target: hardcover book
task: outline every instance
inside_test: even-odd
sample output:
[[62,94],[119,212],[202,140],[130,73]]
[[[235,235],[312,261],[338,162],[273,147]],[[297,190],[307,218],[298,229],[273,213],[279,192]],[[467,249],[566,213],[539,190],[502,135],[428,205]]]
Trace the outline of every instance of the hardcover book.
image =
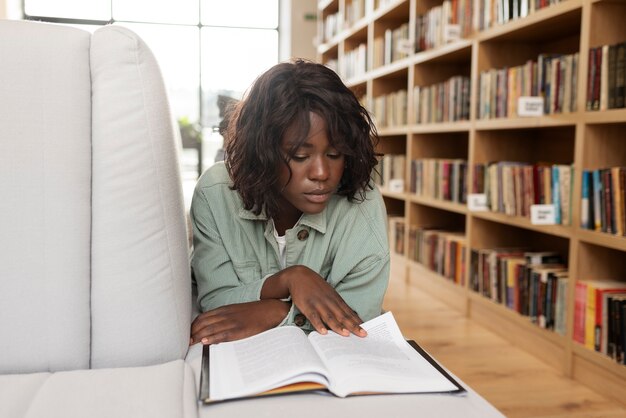
[[200,402],[210,403],[244,398],[310,391],[327,391],[339,397],[355,395],[394,393],[443,393],[458,394],[466,391],[421,348],[404,340],[391,312],[388,312],[361,325],[369,334],[363,338],[352,335],[345,337],[330,331],[325,335],[313,332],[308,335],[298,327],[288,326],[275,328],[242,340],[205,346],[203,350],[202,367],[200,382]]

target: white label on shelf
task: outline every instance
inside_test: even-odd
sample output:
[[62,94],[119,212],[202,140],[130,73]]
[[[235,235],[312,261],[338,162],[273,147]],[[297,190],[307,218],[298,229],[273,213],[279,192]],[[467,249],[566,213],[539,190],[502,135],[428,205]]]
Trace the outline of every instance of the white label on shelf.
[[479,194],[468,194],[467,199],[467,205],[469,210],[475,212],[484,211],[488,211],[487,200],[487,196],[483,192]]
[[414,50],[414,43],[412,42],[408,39],[399,39],[397,42],[396,47],[396,51],[402,53],[408,54],[412,54]]
[[444,28],[444,42],[447,43],[457,41],[461,39],[461,26],[457,24],[446,24]]
[[404,180],[402,179],[390,179],[389,181],[388,188],[390,192],[399,193],[405,192],[404,191]]
[[536,204],[530,206],[531,214],[531,223],[534,225],[552,225],[556,223],[555,212],[555,206],[551,204]]
[[522,117],[527,116],[533,117],[536,116],[542,116],[544,108],[544,100],[542,97],[532,96],[523,96],[518,98],[518,104],[517,108],[518,116]]

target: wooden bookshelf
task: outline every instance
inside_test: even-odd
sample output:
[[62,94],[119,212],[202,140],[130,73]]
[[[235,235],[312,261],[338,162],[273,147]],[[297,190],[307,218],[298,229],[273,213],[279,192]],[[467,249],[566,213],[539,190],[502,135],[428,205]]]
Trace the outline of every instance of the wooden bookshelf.
[[[405,192],[381,190],[389,213],[404,216],[406,224],[404,249],[409,249],[409,228],[439,227],[462,232],[466,243],[466,274],[461,285],[436,273],[408,256],[393,256],[396,267],[412,282],[535,355],[562,372],[621,402],[626,404],[626,367],[598,352],[573,341],[575,284],[579,280],[617,280],[626,283],[626,237],[584,229],[581,225],[582,171],[626,165],[626,108],[592,111],[586,109],[590,48],[626,42],[626,2],[614,0],[567,0],[529,12],[526,16],[473,31],[460,39],[418,52],[409,51],[408,55],[381,65],[374,66],[374,45],[402,24],[409,24],[407,44],[415,48],[418,17],[443,4],[443,0],[362,0],[365,14],[349,24],[340,22],[331,38],[325,39],[325,19],[331,15],[345,13],[348,7],[360,5],[359,0],[319,0],[318,5],[318,60],[323,63],[336,63],[339,74],[371,112],[374,100],[401,90],[407,91],[406,123],[378,126],[380,153],[406,155]],[[570,225],[535,225],[527,217],[487,211],[472,211],[463,203],[448,201],[411,193],[411,161],[419,159],[459,159],[467,162],[468,185],[474,180],[473,165],[499,161],[514,161],[532,164],[545,162],[573,166]],[[538,251],[557,251],[563,255],[570,272],[565,306],[566,328],[565,335],[541,328],[527,317],[470,289],[469,270],[470,250],[475,249],[520,246]],[[480,72],[518,66],[547,53],[578,55],[575,110],[532,117],[479,118]],[[469,116],[466,120],[417,123],[414,89],[442,83],[454,76],[470,77]],[[342,70],[348,55],[362,44],[366,47],[365,72],[346,78]]]

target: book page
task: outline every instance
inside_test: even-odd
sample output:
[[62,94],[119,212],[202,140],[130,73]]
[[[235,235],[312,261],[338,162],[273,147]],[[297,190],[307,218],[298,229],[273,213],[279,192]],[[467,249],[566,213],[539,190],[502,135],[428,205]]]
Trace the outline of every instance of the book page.
[[220,400],[254,395],[274,388],[297,382],[316,382],[327,386],[326,369],[308,341],[304,332],[297,327],[287,326],[272,329],[242,340],[218,344],[210,346],[210,400]]
[[325,335],[313,332],[309,336],[311,342],[331,373],[331,391],[338,396],[345,396],[355,393],[371,392],[378,393],[390,392],[399,393],[456,391],[458,388],[406,342],[399,329],[390,311],[361,325],[368,333],[368,337],[362,338],[352,335],[344,337],[332,332]]

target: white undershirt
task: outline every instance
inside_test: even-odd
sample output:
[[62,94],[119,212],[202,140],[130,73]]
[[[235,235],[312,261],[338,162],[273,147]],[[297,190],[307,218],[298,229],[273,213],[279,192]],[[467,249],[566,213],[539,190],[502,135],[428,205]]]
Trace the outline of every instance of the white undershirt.
[[281,266],[283,270],[286,266],[286,237],[285,235],[279,236],[275,227],[274,226],[273,233],[274,237],[277,243],[278,248],[279,252],[279,259]]

